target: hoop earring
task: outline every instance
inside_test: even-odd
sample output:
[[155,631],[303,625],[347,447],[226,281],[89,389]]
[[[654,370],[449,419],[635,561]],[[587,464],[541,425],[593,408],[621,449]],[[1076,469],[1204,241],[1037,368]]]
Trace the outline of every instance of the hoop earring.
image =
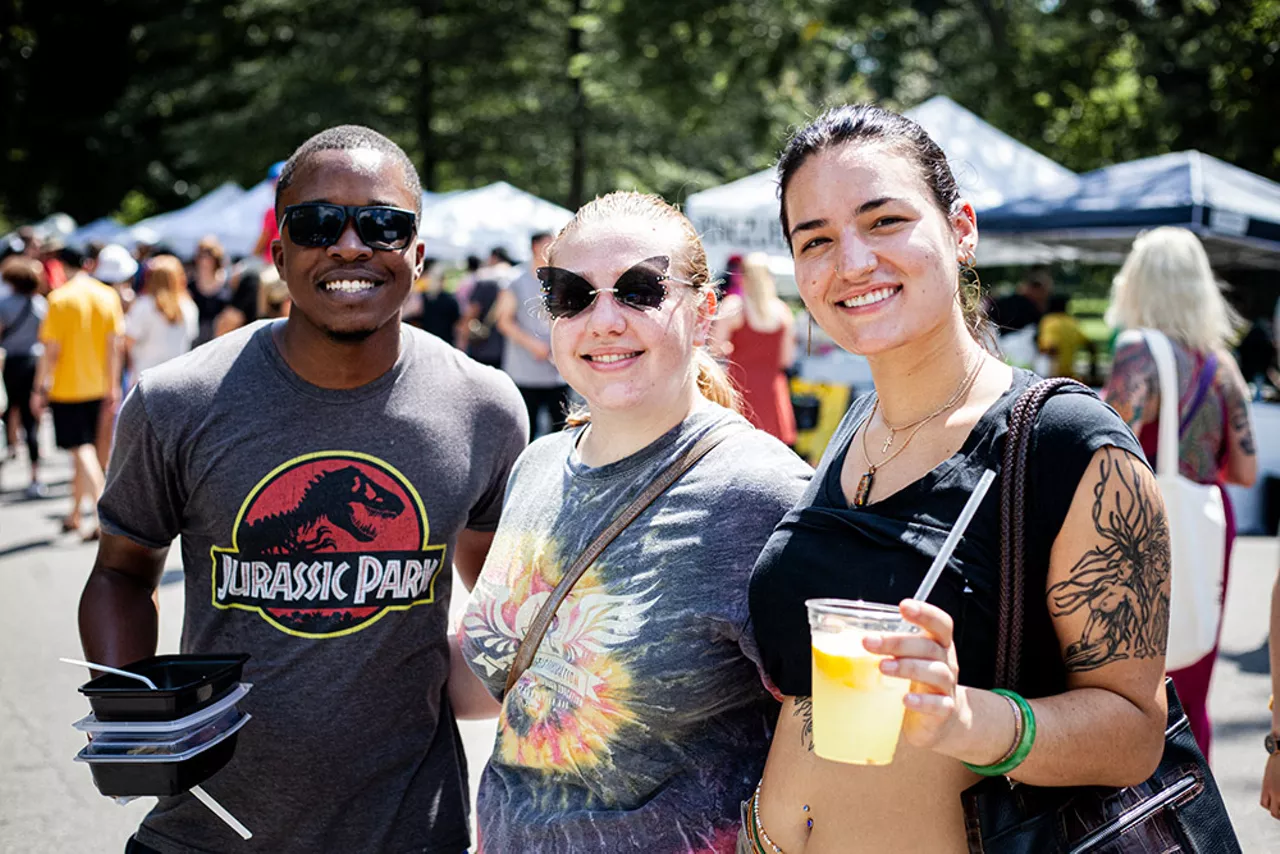
[[962,290],[965,284],[980,290],[982,285],[979,275],[974,265],[974,257],[968,256],[959,263],[959,280]]

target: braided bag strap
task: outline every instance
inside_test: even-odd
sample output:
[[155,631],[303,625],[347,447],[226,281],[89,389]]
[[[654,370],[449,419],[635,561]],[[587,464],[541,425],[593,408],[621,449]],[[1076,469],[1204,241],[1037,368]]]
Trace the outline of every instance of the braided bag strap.
[[1039,381],[1020,395],[1011,410],[1002,461],[1001,504],[1001,580],[999,602],[999,634],[997,647],[995,685],[1016,690],[1020,679],[1025,615],[1024,599],[1025,581],[1027,498],[1027,468],[1035,423],[1045,402],[1056,393],[1071,387],[1088,388],[1075,380],[1064,377]]

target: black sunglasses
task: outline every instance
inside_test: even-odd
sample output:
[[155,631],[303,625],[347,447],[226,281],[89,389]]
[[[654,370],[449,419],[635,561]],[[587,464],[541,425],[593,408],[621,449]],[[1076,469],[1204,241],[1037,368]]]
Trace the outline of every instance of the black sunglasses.
[[599,293],[610,292],[623,305],[636,310],[648,310],[660,308],[668,293],[663,283],[669,281],[694,287],[694,283],[671,277],[667,272],[669,265],[669,256],[656,256],[637,263],[618,277],[612,288],[597,288],[577,273],[558,267],[540,267],[535,272],[541,282],[544,306],[549,315],[554,319],[571,317],[589,308]]
[[286,206],[281,220],[280,229],[282,233],[287,229],[290,240],[297,245],[305,247],[329,247],[337,242],[349,219],[354,218],[358,236],[365,245],[376,250],[400,250],[408,246],[416,234],[417,215],[413,211],[380,205],[358,206],[342,205],[319,202],[310,202]]

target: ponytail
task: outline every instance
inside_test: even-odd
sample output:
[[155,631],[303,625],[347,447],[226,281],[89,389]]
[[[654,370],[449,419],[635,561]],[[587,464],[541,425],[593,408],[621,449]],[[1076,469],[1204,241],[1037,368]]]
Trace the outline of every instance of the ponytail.
[[697,386],[702,395],[709,400],[734,412],[741,413],[741,397],[725,370],[710,354],[706,349],[700,347],[694,351],[694,364],[697,370]]

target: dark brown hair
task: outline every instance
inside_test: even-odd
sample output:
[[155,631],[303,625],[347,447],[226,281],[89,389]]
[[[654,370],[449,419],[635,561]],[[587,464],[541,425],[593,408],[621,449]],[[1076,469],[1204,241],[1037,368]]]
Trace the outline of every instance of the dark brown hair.
[[44,290],[45,276],[42,265],[34,259],[25,256],[15,255],[4,260],[0,265],[0,278],[9,283],[19,295],[30,295]]
[[[960,198],[959,189],[944,152],[920,125],[909,118],[873,104],[842,105],[828,110],[791,137],[777,164],[780,201],[780,218],[785,243],[791,247],[786,199],[788,185],[800,167],[813,155],[828,149],[855,143],[881,144],[913,162],[930,191],[937,209],[946,217],[951,217]],[[982,293],[976,277],[958,275],[958,297],[968,329],[976,341],[983,342],[990,337],[989,325],[982,309]]]

